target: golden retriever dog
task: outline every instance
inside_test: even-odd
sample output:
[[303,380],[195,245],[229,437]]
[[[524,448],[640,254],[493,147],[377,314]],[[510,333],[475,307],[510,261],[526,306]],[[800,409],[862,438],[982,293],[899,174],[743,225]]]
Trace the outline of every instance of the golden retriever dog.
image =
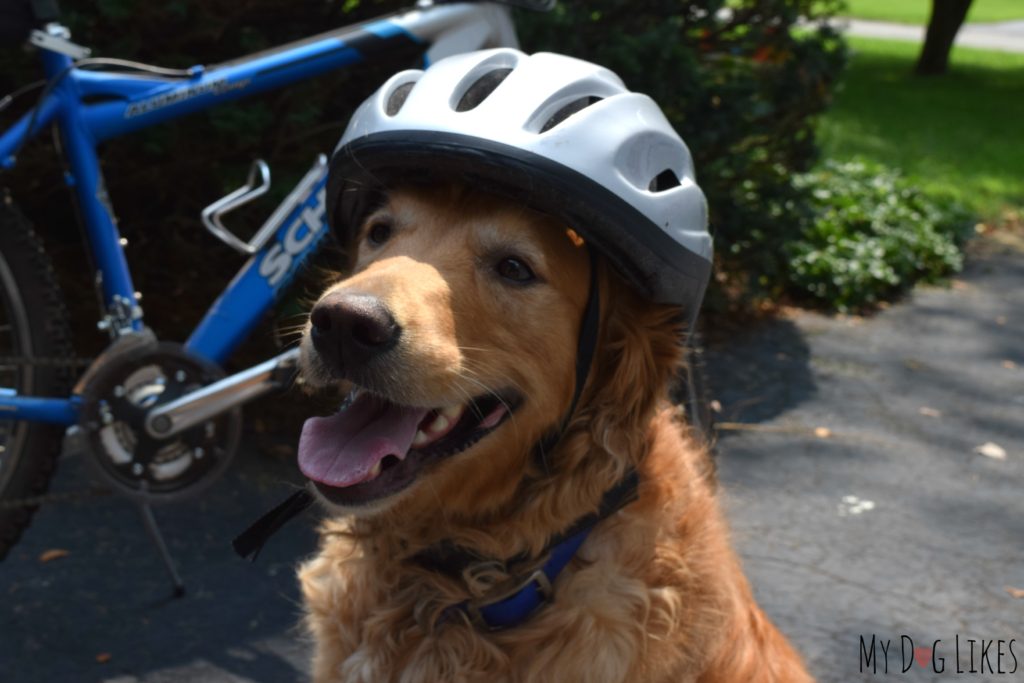
[[[366,220],[350,252],[351,272],[323,292],[302,343],[302,370],[307,384],[351,392],[348,409],[306,422],[299,462],[331,514],[322,527],[320,550],[299,571],[309,630],[315,642],[314,680],[320,683],[556,682],[793,683],[812,680],[798,655],[757,606],[729,539],[707,454],[667,395],[683,360],[679,310],[652,304],[633,291],[600,256],[592,261],[580,237],[550,217],[460,186],[395,189]],[[551,587],[551,600],[514,627],[490,631],[453,606],[487,593],[524,569],[504,566],[515,557],[536,568],[551,539],[600,507],[603,495],[633,470],[639,476],[638,497],[599,522]],[[560,426],[573,401],[577,342],[594,263],[601,301],[598,343],[584,390],[556,446],[538,458],[535,445]],[[481,558],[456,576],[434,569],[416,558],[447,543]]]

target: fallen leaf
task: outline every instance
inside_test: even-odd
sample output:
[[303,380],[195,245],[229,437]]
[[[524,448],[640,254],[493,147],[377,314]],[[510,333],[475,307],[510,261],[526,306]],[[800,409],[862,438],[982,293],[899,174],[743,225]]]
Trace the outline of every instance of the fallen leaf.
[[993,442],[986,442],[986,443],[976,447],[974,451],[980,454],[993,459],[1002,460],[1006,460],[1006,450],[999,445]]
[[997,316],[995,319],[996,324],[1002,326],[1006,324],[1007,320],[1006,316]]
[[42,552],[38,558],[39,562],[44,563],[59,559],[70,555],[70,551],[63,549],[52,549]]
[[1016,599],[1024,599],[1024,589],[1007,586],[1005,589],[1010,596]]
[[110,653],[104,652],[96,655],[95,659],[97,663],[104,664],[112,660],[112,656]]
[[919,408],[919,412],[921,415],[935,418],[941,417],[942,415],[941,411],[927,406],[922,406]]
[[957,279],[953,279],[951,282],[952,289],[957,290],[965,290],[970,288],[970,285],[966,282],[962,280]]
[[722,413],[722,405],[718,399],[710,401],[709,405],[711,410],[716,413]]
[[832,434],[831,430],[827,427],[819,426],[814,429],[814,433],[818,438],[825,439],[829,438]]
[[1002,367],[1006,369],[1012,370],[1016,368],[1017,364],[1013,361],[1008,359],[1002,361]]

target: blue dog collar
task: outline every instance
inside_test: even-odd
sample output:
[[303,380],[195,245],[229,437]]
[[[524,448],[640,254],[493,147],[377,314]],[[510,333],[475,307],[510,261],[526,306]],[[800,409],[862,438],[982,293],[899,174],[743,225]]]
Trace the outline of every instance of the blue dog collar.
[[[462,611],[475,626],[485,631],[498,631],[523,623],[539,609],[554,599],[553,587],[557,578],[576,554],[586,539],[599,522],[635,500],[638,494],[639,476],[631,469],[613,488],[606,492],[597,511],[578,520],[564,533],[557,537],[546,549],[546,558],[540,567],[527,573],[515,575],[508,580],[497,585],[486,595],[464,601],[450,607],[443,612],[439,624],[452,619],[454,611]],[[470,565],[484,560],[463,549],[448,547],[439,550],[442,556],[434,559],[429,552],[419,554],[416,558],[420,564],[451,575],[460,574]],[[523,558],[519,557],[510,562],[522,565]]]
[[553,547],[545,564],[527,576],[524,581],[520,576],[509,590],[498,589],[486,598],[468,600],[455,606],[466,613],[473,624],[482,630],[494,631],[506,629],[526,621],[536,610],[553,599],[552,586],[560,573],[574,556],[593,528],[589,527]]

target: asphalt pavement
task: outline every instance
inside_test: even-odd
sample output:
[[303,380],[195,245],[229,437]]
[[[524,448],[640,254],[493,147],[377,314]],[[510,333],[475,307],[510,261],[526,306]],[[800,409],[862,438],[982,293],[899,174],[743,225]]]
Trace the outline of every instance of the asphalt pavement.
[[[884,678],[882,641],[889,641],[888,675],[902,681],[1024,681],[1024,590],[1024,534],[1024,247],[1020,238],[988,241],[950,288],[920,288],[910,298],[871,318],[831,318],[804,312],[736,337],[709,360],[723,410],[720,473],[737,544],[759,601],[804,655],[821,683]],[[861,642],[869,653],[875,636],[873,666],[864,666]],[[933,648],[919,653],[926,665],[913,660],[913,648]],[[994,671],[1000,649],[1002,674]]]
[[[1024,589],[1024,250],[1012,240],[988,240],[949,288],[926,288],[871,318],[826,317],[802,312],[731,334],[726,342],[708,352],[723,429],[719,445],[721,487],[735,536],[759,602],[804,655],[822,683],[894,677],[897,681],[1024,680],[1024,600],[1013,589]],[[234,558],[228,540],[251,520],[289,493],[299,479],[292,460],[254,448],[268,437],[254,435],[227,477],[195,503],[169,506],[156,511],[190,592],[176,601],[132,505],[116,498],[93,499],[44,508],[0,569],[0,681],[4,683],[283,682],[306,679],[308,646],[296,626],[299,614],[294,564],[314,549],[313,519],[300,519],[272,541],[255,565]],[[60,466],[54,489],[75,491],[88,484],[81,461],[69,459]],[[918,652],[924,666],[901,656],[901,647],[934,649],[936,667],[942,661],[943,673],[933,672],[932,650]],[[861,642],[873,658],[865,671]],[[1017,673],[988,673],[988,665]]]

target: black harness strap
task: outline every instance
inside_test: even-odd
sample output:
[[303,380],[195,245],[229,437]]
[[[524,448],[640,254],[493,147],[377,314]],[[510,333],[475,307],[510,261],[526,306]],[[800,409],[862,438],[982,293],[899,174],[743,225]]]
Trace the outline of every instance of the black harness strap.
[[277,506],[263,515],[232,541],[232,547],[239,556],[254,562],[262,548],[272,535],[292,519],[310,507],[314,501],[313,495],[307,489],[302,489],[292,494]]

